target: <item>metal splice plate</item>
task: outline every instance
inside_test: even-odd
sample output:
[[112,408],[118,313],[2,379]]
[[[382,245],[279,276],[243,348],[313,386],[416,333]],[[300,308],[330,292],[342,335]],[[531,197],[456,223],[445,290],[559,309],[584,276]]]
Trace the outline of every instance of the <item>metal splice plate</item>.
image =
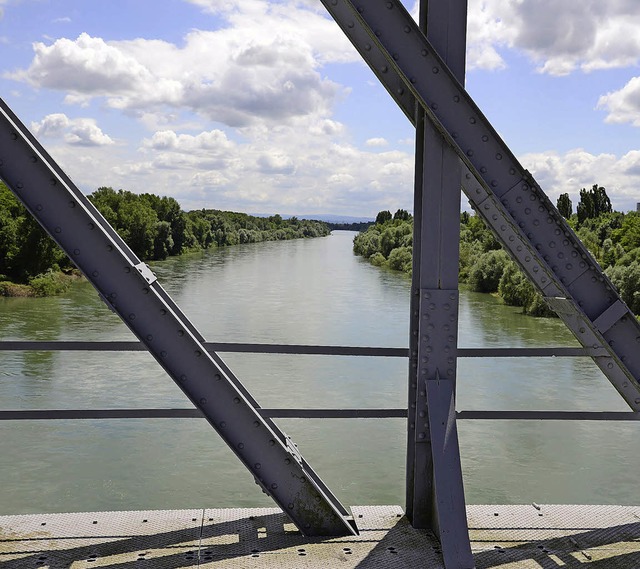
[[[97,567],[119,568],[201,568],[390,569],[443,569],[439,545],[428,531],[412,529],[398,506],[357,506],[352,508],[361,535],[336,538],[310,538],[302,536],[278,509],[230,509],[62,514],[44,514],[0,517],[0,569],[87,569]],[[535,505],[524,506],[468,506],[467,511],[476,569],[498,568],[502,569],[564,567],[582,568],[587,564],[593,568],[628,569],[640,567],[640,507]]]

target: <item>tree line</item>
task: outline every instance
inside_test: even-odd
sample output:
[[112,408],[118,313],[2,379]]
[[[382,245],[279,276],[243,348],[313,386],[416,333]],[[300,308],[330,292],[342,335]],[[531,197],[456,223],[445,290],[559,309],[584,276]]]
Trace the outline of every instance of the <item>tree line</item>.
[[[626,213],[614,211],[605,188],[596,184],[589,189],[582,188],[575,213],[569,194],[561,194],[557,201],[558,209],[594,257],[603,268],[623,299],[636,314],[640,314],[640,213],[634,211]],[[538,316],[554,316],[541,296],[500,244],[478,215],[462,212],[460,218],[460,248],[459,281],[468,285],[472,291],[498,294],[507,305],[521,306],[525,313]],[[405,210],[399,210],[393,215],[388,211],[379,212],[374,225],[354,238],[354,253],[368,259],[372,264],[411,274],[412,263],[413,219]]]
[[[150,193],[138,194],[123,190],[102,187],[88,196],[90,200],[136,254],[145,261],[162,259],[187,252],[243,243],[325,236],[331,232],[324,222],[284,218],[279,215],[256,217],[243,213],[206,209],[184,212],[175,198],[156,196]],[[74,267],[70,261],[4,184],[0,181],[0,295],[31,295],[40,296],[62,292],[68,287]]]

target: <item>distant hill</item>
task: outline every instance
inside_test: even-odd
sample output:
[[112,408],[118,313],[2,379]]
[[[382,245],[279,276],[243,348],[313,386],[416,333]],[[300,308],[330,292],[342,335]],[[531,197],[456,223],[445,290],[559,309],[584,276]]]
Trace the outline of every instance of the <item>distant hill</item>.
[[[300,219],[304,219],[314,221],[321,221],[327,224],[330,230],[364,231],[369,227],[375,223],[374,218],[366,217],[349,216],[330,214],[302,214],[294,216]],[[258,217],[269,217],[273,214],[254,213],[250,215]],[[282,219],[290,219],[293,215],[281,214]]]
[[373,223],[375,218],[367,217],[348,216],[329,214],[309,214],[307,215],[299,215],[298,218],[319,221],[323,221],[327,223],[343,224],[362,223]]
[[[322,221],[330,223],[369,223],[374,221],[374,218],[362,216],[348,216],[332,214],[280,214],[283,219],[288,219],[292,217],[296,217],[299,219],[304,219],[318,221]],[[274,215],[273,213],[251,213],[250,215],[257,217],[270,217]]]

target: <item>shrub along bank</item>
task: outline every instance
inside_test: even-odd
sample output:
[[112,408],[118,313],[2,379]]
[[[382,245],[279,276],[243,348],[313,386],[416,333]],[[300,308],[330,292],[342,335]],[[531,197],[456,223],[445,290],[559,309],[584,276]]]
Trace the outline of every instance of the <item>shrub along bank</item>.
[[[88,196],[91,201],[137,255],[144,260],[161,260],[174,255],[216,247],[264,241],[326,236],[331,232],[323,222],[300,220],[294,217],[285,220],[279,215],[262,218],[239,213],[209,209],[184,212],[174,198],[143,194],[103,187]],[[18,201],[8,188],[0,181],[0,296],[45,296],[64,292],[78,274],[66,256]]]
[[[582,188],[576,214],[568,194],[562,194],[558,200],[558,208],[619,291],[620,295],[635,313],[640,313],[640,213],[634,212],[623,213],[613,211],[605,189],[595,184],[590,190]],[[460,217],[460,248],[459,281],[468,285],[472,291],[498,294],[507,305],[522,306],[524,313],[537,316],[553,316],[542,297],[507,254],[480,217],[463,211]],[[374,225],[354,238],[354,253],[368,259],[373,265],[384,266],[410,274],[412,267],[412,249],[413,219],[402,209],[392,216],[389,211],[379,212]]]

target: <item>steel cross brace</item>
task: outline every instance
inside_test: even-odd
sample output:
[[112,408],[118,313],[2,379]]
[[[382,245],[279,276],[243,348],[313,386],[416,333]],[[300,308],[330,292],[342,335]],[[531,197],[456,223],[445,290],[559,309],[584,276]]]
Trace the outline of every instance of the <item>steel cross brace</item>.
[[258,405],[218,356],[207,352],[202,337],[164,291],[146,265],[139,260],[28,131],[4,102],[0,99],[0,176],[31,213],[91,282],[108,305],[114,310],[206,418],[255,477],[256,481],[275,501],[305,535],[339,536],[358,533],[350,515],[304,460],[293,443],[272,421],[261,416]]
[[527,170],[520,164],[400,2],[396,0],[321,0],[325,6],[358,49],[410,120],[415,121],[409,111],[412,99],[424,110],[428,119],[463,162],[463,190],[476,210],[485,220],[508,251],[584,347],[606,350],[606,355],[594,357],[595,362],[634,411],[640,410],[640,325],[596,262]]

